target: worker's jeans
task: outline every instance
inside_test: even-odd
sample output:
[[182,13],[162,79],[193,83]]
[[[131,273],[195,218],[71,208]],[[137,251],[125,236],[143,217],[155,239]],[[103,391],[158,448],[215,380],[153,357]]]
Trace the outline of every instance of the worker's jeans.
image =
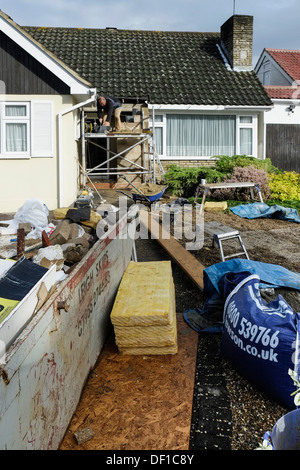
[[[113,114],[115,127],[116,131],[120,131],[122,128],[121,121],[121,117],[120,117],[122,110],[122,106],[121,106],[117,108],[116,107]],[[104,123],[107,119],[107,115],[104,115],[103,117],[103,121]],[[112,124],[111,122],[110,125]]]

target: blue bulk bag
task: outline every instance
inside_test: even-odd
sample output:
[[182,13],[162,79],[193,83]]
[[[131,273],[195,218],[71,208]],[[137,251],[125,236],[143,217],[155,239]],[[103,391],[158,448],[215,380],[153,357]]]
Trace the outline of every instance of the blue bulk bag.
[[300,369],[299,364],[300,313],[294,312],[290,306],[280,294],[276,300],[267,304],[261,297],[259,289],[260,277],[256,274],[245,273],[229,273],[224,276],[224,291],[227,295],[224,306],[223,321],[224,327],[221,344],[221,351],[224,357],[234,366],[237,371],[251,382],[256,387],[283,406],[289,409],[296,408],[291,394],[295,391],[295,385],[288,373],[289,369],[293,369],[299,378]]

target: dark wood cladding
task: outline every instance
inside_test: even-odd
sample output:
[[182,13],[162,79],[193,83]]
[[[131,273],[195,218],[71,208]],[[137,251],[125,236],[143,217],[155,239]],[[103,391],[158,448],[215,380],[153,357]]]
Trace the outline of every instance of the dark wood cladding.
[[268,124],[266,128],[266,157],[271,159],[273,165],[285,171],[294,171],[300,174],[300,125],[296,124]]
[[69,94],[71,89],[51,72],[6,35],[0,31],[0,80],[4,81],[6,94]]

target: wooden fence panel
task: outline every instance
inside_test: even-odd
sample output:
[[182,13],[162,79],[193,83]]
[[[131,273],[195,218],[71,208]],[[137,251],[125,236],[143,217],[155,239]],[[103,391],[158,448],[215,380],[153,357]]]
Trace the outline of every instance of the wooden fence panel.
[[294,171],[300,174],[300,125],[296,124],[291,124],[287,125],[283,124],[268,124],[266,130],[266,157],[271,159],[273,165],[285,171]]

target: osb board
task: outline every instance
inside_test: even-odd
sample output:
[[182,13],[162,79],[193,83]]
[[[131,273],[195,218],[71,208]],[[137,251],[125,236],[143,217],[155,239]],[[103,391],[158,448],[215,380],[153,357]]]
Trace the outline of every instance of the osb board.
[[[188,450],[189,443],[198,335],[184,321],[181,314],[177,314],[178,334],[178,354],[161,356],[125,356],[119,354],[112,334],[105,346],[83,392],[82,397],[61,445],[60,450]],[[94,437],[86,443],[78,445],[74,436],[75,432],[88,427],[93,429]]]

